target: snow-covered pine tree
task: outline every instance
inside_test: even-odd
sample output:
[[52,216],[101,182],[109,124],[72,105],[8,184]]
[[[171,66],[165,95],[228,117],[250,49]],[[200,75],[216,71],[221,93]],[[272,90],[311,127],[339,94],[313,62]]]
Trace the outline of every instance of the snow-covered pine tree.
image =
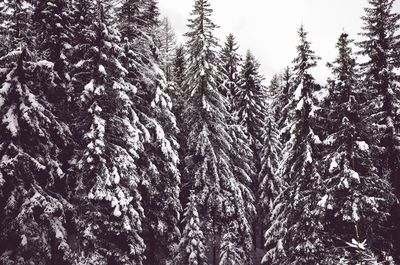
[[67,126],[53,112],[54,106],[49,103],[38,79],[39,75],[43,77],[53,70],[54,65],[47,61],[34,62],[28,51],[23,49],[15,66],[7,73],[6,80],[0,84],[0,114],[1,118],[0,133],[0,223],[0,263],[5,264],[70,264],[73,259],[68,240],[68,227],[71,227],[72,206],[62,196],[65,192],[64,182],[65,176],[65,169],[60,161],[61,152],[71,144],[71,134]]
[[[367,61],[361,64],[364,78],[364,84],[368,89],[370,95],[375,98],[377,106],[381,106],[381,110],[384,114],[379,122],[384,128],[378,135],[380,142],[379,146],[384,148],[384,152],[376,152],[377,164],[382,178],[389,179],[392,183],[396,196],[400,198],[400,123],[399,115],[400,111],[400,86],[398,82],[400,77],[398,72],[399,64],[400,36],[399,32],[400,24],[400,12],[394,10],[395,0],[368,0],[369,5],[365,10],[365,14],[362,18],[364,23],[363,32],[360,34],[364,39],[358,43],[361,49],[360,55],[366,56]],[[393,238],[396,248],[396,255],[400,258],[400,225],[398,220],[400,219],[400,206],[397,204],[393,210],[392,224],[395,228]]]
[[119,35],[115,28],[115,15],[112,2],[100,0],[92,1],[80,0],[75,2],[75,19],[80,22],[75,33],[78,41],[74,48],[73,84],[79,95],[79,111],[77,118],[75,132],[78,138],[80,145],[75,158],[72,162],[77,165],[71,175],[75,181],[76,191],[73,197],[76,204],[78,214],[76,223],[78,247],[83,250],[78,253],[77,261],[92,264],[142,264],[145,245],[141,237],[143,217],[143,209],[138,187],[142,179],[138,172],[137,164],[138,154],[143,148],[138,119],[134,104],[129,96],[135,91],[136,87],[127,81],[128,70],[122,66],[119,56],[123,51],[119,44]]
[[[236,106],[236,97],[240,89],[241,82],[240,73],[240,68],[242,59],[238,53],[239,47],[233,34],[229,34],[226,39],[225,43],[220,52],[219,59],[220,59],[218,80],[217,84],[220,92],[226,101],[226,106],[228,113],[227,121],[228,125],[228,130],[233,141],[233,147],[231,151],[231,159],[234,169],[234,173],[239,179],[241,183],[250,188],[256,175],[254,161],[254,153],[251,147],[251,139],[247,133],[245,125],[241,124],[238,118],[238,110]],[[256,213],[254,208],[252,209],[255,200],[254,195],[244,188],[243,193],[246,204],[251,207],[247,209],[251,213],[250,219],[254,219]],[[257,220],[255,220],[253,228],[253,242],[256,247],[257,238],[255,233],[256,229],[255,225]],[[231,255],[227,255],[224,262],[236,262],[233,260],[230,261]],[[231,238],[232,230],[227,234],[227,238]],[[222,249],[229,250],[224,248],[229,245],[226,241]],[[244,252],[251,252],[250,247]]]
[[258,193],[260,194],[259,203],[260,209],[258,213],[262,220],[262,227],[261,231],[263,231],[265,227],[269,227],[270,219],[268,216],[272,213],[274,202],[283,189],[283,181],[277,173],[282,153],[282,145],[280,141],[280,135],[277,124],[275,122],[271,112],[269,117],[267,118],[264,136],[263,147],[260,154],[261,162],[261,169],[257,178],[260,180],[260,184]]
[[0,3],[0,35],[2,38],[1,46],[5,48],[0,50],[0,58],[16,50],[21,49],[21,43],[27,45],[31,44],[30,40],[31,33],[30,29],[31,21],[31,17],[33,13],[34,8],[30,1],[26,0],[5,0]]
[[[254,162],[258,173],[260,169],[260,152],[263,145],[263,136],[264,134],[267,111],[266,109],[267,91],[266,87],[262,85],[263,78],[259,73],[259,64],[250,51],[247,51],[240,74],[241,80],[239,89],[235,97],[235,107],[238,113],[238,123],[244,126],[250,139],[250,145],[254,154]],[[258,181],[254,179],[252,184],[258,186]]]
[[170,95],[172,102],[172,110],[175,115],[177,119],[177,124],[179,127],[182,123],[182,112],[184,101],[183,97],[184,93],[183,88],[184,90],[184,85],[186,65],[185,52],[184,47],[181,45],[175,49],[175,53],[173,61],[171,68],[172,76],[172,82],[173,84],[168,93]]
[[246,256],[244,252],[243,248],[238,247],[238,233],[236,225],[234,225],[231,227],[228,226],[227,231],[224,232],[222,236],[221,243],[220,259],[218,265],[228,265],[245,264],[246,261],[242,258]]
[[[72,89],[70,79],[70,53],[73,43],[73,34],[71,26],[72,18],[72,6],[70,1],[62,0],[53,0],[49,1],[34,1],[35,8],[32,17],[32,23],[31,28],[35,37],[32,40],[35,56],[40,60],[45,60],[51,62],[54,66],[48,74],[49,78],[46,80],[42,78],[36,82],[41,83],[49,102],[55,105],[54,113],[64,121],[70,123],[74,112],[72,101]],[[72,150],[64,150],[66,161],[70,155]]]
[[366,240],[365,248],[372,250],[375,246],[382,251],[387,247],[380,239],[384,222],[389,214],[389,207],[394,198],[388,181],[380,177],[376,168],[373,164],[373,149],[369,146],[375,143],[369,139],[375,133],[373,124],[380,115],[374,114],[369,100],[365,101],[368,97],[368,89],[361,89],[356,61],[351,49],[352,41],[348,37],[348,33],[342,33],[336,46],[340,54],[330,66],[334,77],[329,110],[325,112],[324,118],[329,121],[328,135],[324,141],[324,155],[321,166],[321,174],[324,180],[324,193],[317,205],[325,212],[324,228],[328,233],[324,239],[326,246],[331,249],[324,262],[338,263],[340,258],[350,254],[354,257],[358,255],[352,249],[346,250],[346,242],[354,241],[361,242]]
[[144,149],[139,153],[138,169],[142,179],[140,189],[143,199],[143,206],[146,220],[143,224],[143,234],[146,246],[146,264],[161,264],[172,258],[180,237],[178,226],[179,216],[182,207],[179,200],[180,186],[180,175],[177,167],[179,162],[177,150],[179,146],[176,140],[177,130],[176,119],[172,112],[171,99],[166,93],[168,85],[161,67],[160,55],[156,43],[156,32],[158,25],[158,13],[155,1],[148,1],[140,2],[133,0],[125,0],[118,13],[119,24],[123,40],[124,53],[122,61],[128,72],[127,79],[137,88],[137,92],[132,95],[142,132]]
[[235,36],[232,34],[228,34],[224,45],[220,53],[220,73],[222,78],[220,86],[220,92],[227,98],[229,102],[229,106],[228,111],[232,114],[236,115],[237,110],[235,102],[236,100],[235,96],[239,93],[241,77],[240,74],[240,68],[242,59],[238,52],[239,47],[236,40]]
[[176,36],[174,31],[168,19],[169,18],[163,18],[161,22],[158,30],[157,39],[160,52],[161,62],[161,67],[165,74],[165,77],[168,83],[173,80],[173,72],[172,74],[173,69],[174,55],[176,48]]
[[[272,94],[271,97],[272,102],[271,103],[272,112],[274,119],[278,126],[279,130],[281,130],[285,128],[287,124],[288,120],[289,105],[288,105],[290,97],[292,96],[292,75],[290,67],[286,67],[281,74],[277,75],[275,79],[271,80],[269,91]],[[283,139],[286,133],[283,131]]]
[[5,0],[0,3],[0,35],[1,41],[0,48],[0,82],[4,82],[8,73],[15,65],[23,49],[26,47],[32,48],[32,42],[31,19],[34,8],[30,2],[25,0]]
[[194,191],[191,191],[188,204],[185,210],[183,223],[185,223],[185,227],[183,231],[182,236],[180,240],[179,247],[182,251],[178,252],[173,262],[174,265],[204,265],[208,264],[207,262],[206,249],[206,242],[205,237],[202,231],[200,217],[197,208],[197,201],[195,196]]
[[277,173],[285,184],[282,191],[275,200],[273,212],[270,216],[271,225],[265,234],[266,245],[267,251],[263,259],[263,264],[318,264],[324,257],[326,249],[321,249],[324,236],[316,203],[319,197],[319,191],[321,187],[321,177],[316,170],[317,160],[317,146],[319,139],[313,132],[315,110],[313,92],[316,86],[314,79],[310,72],[311,67],[316,66],[318,58],[311,49],[306,34],[302,25],[298,31],[300,38],[300,43],[297,48],[297,57],[293,60],[294,66],[295,89],[294,96],[290,100],[290,137],[283,150],[283,158]]
[[[186,119],[185,127],[189,129],[187,140],[187,150],[185,156],[185,172],[189,181],[188,185],[194,190],[196,197],[202,230],[206,238],[209,256],[209,260],[217,264],[221,243],[221,237],[228,225],[237,226],[238,248],[242,249],[244,254],[244,264],[249,264],[250,260],[251,240],[250,216],[253,209],[251,193],[246,183],[241,179],[241,175],[235,175],[235,169],[231,158],[235,143],[228,127],[228,112],[225,106],[227,101],[219,91],[217,83],[220,77],[217,71],[219,62],[216,50],[218,46],[217,41],[213,35],[213,31],[216,27],[211,18],[212,10],[207,0],[196,0],[189,21],[189,31],[186,35],[188,39],[187,45],[188,59],[188,68],[186,72],[185,89],[186,104],[184,111]],[[185,251],[186,246],[180,245],[179,252]]]

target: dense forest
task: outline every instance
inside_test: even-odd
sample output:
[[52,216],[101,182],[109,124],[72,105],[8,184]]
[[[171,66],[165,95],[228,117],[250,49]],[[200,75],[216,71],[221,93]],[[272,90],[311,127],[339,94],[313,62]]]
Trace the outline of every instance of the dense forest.
[[212,9],[208,0],[194,0],[193,10],[189,16],[185,44],[178,44],[169,20],[160,18],[157,0],[1,0],[0,5],[0,264],[15,265],[129,264],[134,265],[378,265],[400,265],[400,10],[394,10],[394,0],[367,0],[360,31],[361,41],[356,42],[345,32],[338,36],[336,60],[328,64],[332,75],[323,85],[312,77],[320,59],[314,51],[305,27],[299,24],[297,54],[289,66],[266,83],[256,57],[249,51],[243,55],[238,52],[239,44],[232,33],[222,42],[215,37],[216,24],[212,20]]

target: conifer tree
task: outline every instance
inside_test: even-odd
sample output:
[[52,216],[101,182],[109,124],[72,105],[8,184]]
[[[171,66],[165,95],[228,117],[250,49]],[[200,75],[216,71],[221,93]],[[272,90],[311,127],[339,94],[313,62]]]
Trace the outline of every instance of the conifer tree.
[[126,0],[123,4],[118,13],[120,28],[122,34],[124,51],[122,61],[128,72],[127,79],[137,88],[137,92],[132,94],[132,99],[135,105],[141,132],[144,137],[143,142],[143,149],[139,154],[138,169],[143,180],[140,186],[140,191],[142,195],[145,218],[143,231],[146,248],[146,264],[160,264],[172,258],[174,251],[179,240],[180,234],[178,227],[179,214],[181,210],[181,205],[179,200],[180,186],[180,175],[177,167],[179,162],[177,150],[179,146],[176,140],[177,130],[176,119],[172,112],[171,99],[167,93],[168,85],[161,67],[160,55],[157,49],[156,40],[156,32],[158,24],[158,12],[154,1],[148,1],[140,2],[132,0]]
[[230,104],[228,111],[232,114],[237,111],[236,104],[236,97],[239,91],[241,78],[240,74],[241,58],[238,52],[239,47],[233,34],[229,34],[226,38],[225,43],[220,53],[220,58],[221,62],[220,69],[220,73],[222,77],[222,82],[220,86],[221,93],[227,98]]
[[2,36],[2,46],[5,48],[1,50],[0,56],[3,56],[21,47],[21,43],[27,45],[32,44],[29,42],[31,34],[30,28],[31,22],[31,18],[34,10],[34,6],[30,2],[26,0],[18,0],[14,1],[8,0],[4,0],[0,5],[1,14],[0,19],[0,36]]
[[[239,248],[243,249],[246,255],[244,264],[249,264],[250,260],[251,238],[250,217],[253,208],[252,201],[245,201],[250,193],[247,185],[241,181],[240,176],[234,175],[234,167],[230,158],[234,143],[227,125],[228,112],[225,106],[226,100],[219,92],[217,83],[220,79],[217,72],[219,63],[216,50],[217,46],[217,41],[213,35],[213,31],[216,27],[211,18],[212,10],[207,0],[196,0],[189,25],[187,48],[189,61],[186,73],[185,90],[186,105],[184,112],[187,119],[185,126],[189,129],[187,140],[187,151],[185,157],[185,172],[190,180],[189,184],[195,192],[202,230],[205,235],[207,244],[210,249],[211,260],[217,262],[221,245],[220,238],[221,234],[228,224],[237,226],[237,235],[239,239]],[[184,251],[185,246],[181,246],[180,251]]]
[[324,236],[324,232],[320,222],[320,215],[315,203],[318,198],[321,187],[321,177],[318,173],[316,166],[317,162],[317,145],[320,141],[313,131],[314,117],[313,112],[315,108],[312,94],[316,85],[310,71],[312,67],[316,66],[318,58],[311,49],[306,34],[302,25],[298,31],[300,38],[300,43],[297,48],[297,57],[293,60],[294,66],[295,89],[294,97],[290,99],[290,137],[283,150],[283,158],[278,173],[285,184],[282,191],[275,200],[273,212],[271,216],[271,225],[265,234],[267,252],[263,259],[263,264],[318,264],[325,254],[325,249],[321,249],[321,240]]
[[326,218],[324,225],[329,237],[324,239],[331,245],[335,247],[327,261],[339,262],[338,257],[349,255],[357,256],[353,249],[343,252],[346,248],[345,242],[355,241],[359,242],[366,241],[364,248],[370,250],[377,245],[381,251],[387,248],[381,239],[383,223],[389,214],[389,206],[394,198],[388,181],[380,177],[376,168],[373,164],[373,152],[371,147],[374,143],[369,136],[375,133],[373,124],[377,117],[373,112],[373,108],[369,108],[370,100],[365,101],[367,90],[361,88],[358,79],[357,67],[351,46],[352,42],[344,32],[340,37],[337,44],[339,54],[336,60],[330,65],[334,78],[334,85],[330,100],[330,108],[325,117],[330,123],[328,135],[324,143],[324,155],[321,174],[324,179],[324,194],[317,204],[325,211]]
[[[235,98],[235,103],[238,114],[238,122],[245,127],[251,142],[251,147],[254,153],[254,160],[256,165],[256,169],[260,170],[260,151],[262,147],[266,116],[266,89],[262,84],[263,78],[259,73],[259,64],[250,51],[248,51],[245,58],[241,71],[241,81],[240,88]],[[257,185],[256,182],[252,184]]]
[[169,18],[164,18],[161,22],[158,31],[158,39],[162,65],[161,67],[165,73],[165,77],[168,82],[172,81],[173,76],[172,71],[174,57],[174,53],[176,49],[176,37],[173,29],[168,19]]
[[[261,184],[259,189],[260,199],[259,203],[261,210],[260,215],[265,216],[271,213],[273,209],[273,205],[274,201],[282,191],[283,185],[282,181],[277,173],[279,165],[281,159],[282,145],[280,141],[280,135],[278,130],[277,125],[272,117],[268,117],[266,121],[266,125],[264,137],[263,146],[261,153],[261,169],[258,178]],[[269,222],[268,217],[266,221]]]
[[70,114],[65,111],[73,106],[71,104],[70,67],[70,53],[73,43],[73,39],[71,27],[72,17],[72,7],[69,1],[61,0],[54,0],[50,1],[35,1],[35,9],[32,18],[32,31],[36,37],[34,38],[35,52],[39,59],[48,61],[54,64],[54,70],[50,75],[54,77],[50,80],[37,80],[41,82],[46,92],[48,98],[56,107],[56,113],[66,121],[70,119]]
[[271,82],[270,88],[269,90],[271,94],[272,100],[271,104],[272,112],[274,119],[280,131],[282,130],[283,135],[281,136],[284,138],[286,134],[284,130],[287,124],[288,120],[289,105],[288,105],[290,97],[292,96],[292,75],[290,67],[286,67],[282,73],[274,78]]
[[[399,63],[399,51],[400,35],[398,31],[400,27],[400,13],[394,10],[395,1],[391,0],[368,0],[369,5],[365,10],[365,15],[361,18],[364,22],[362,36],[363,40],[358,43],[361,49],[361,54],[367,57],[367,61],[361,65],[364,77],[364,84],[368,89],[369,95],[375,98],[376,104],[384,114],[379,122],[383,127],[382,131],[378,134],[379,142],[379,146],[385,150],[377,155],[379,172],[382,177],[391,181],[397,197],[400,198],[400,155],[399,151],[400,143],[399,137],[400,125],[399,115],[400,97],[400,87],[398,81],[400,77],[398,73]],[[398,221],[400,218],[400,206],[396,206],[393,210],[392,223],[395,228],[395,233],[393,236],[397,251],[396,255],[400,257],[400,226]]]
[[185,51],[183,46],[178,46],[175,50],[175,54],[171,68],[173,85],[169,92],[172,102],[172,110],[175,115],[177,119],[177,124],[178,126],[182,125],[182,110],[184,102],[183,96],[184,94],[184,83],[186,66]]
[[46,77],[55,65],[46,61],[34,62],[28,50],[23,48],[15,67],[8,71],[5,81],[0,84],[0,114],[1,118],[0,133],[0,220],[0,263],[5,264],[70,264],[73,256],[68,241],[68,227],[71,227],[73,208],[63,197],[66,191],[64,187],[65,173],[65,165],[60,160],[61,152],[71,144],[71,134],[68,128],[53,112],[54,106],[49,103],[38,79]]
[[86,13],[76,13],[78,19],[82,24],[83,30],[75,33],[81,42],[75,46],[75,58],[80,61],[74,62],[73,77],[73,83],[79,95],[78,105],[80,110],[77,120],[76,132],[80,145],[75,158],[76,168],[72,174],[75,182],[76,193],[73,197],[77,204],[79,214],[76,223],[79,245],[84,251],[79,253],[78,262],[86,262],[90,264],[142,264],[145,246],[141,237],[143,217],[143,211],[138,186],[142,179],[138,172],[136,160],[139,152],[142,148],[142,140],[139,133],[137,115],[134,108],[134,104],[129,96],[136,88],[125,80],[128,70],[124,68],[119,60],[119,54],[123,51],[118,42],[120,37],[114,26],[114,11],[111,3],[100,0],[94,2],[82,0],[77,2],[76,10]]
[[206,245],[205,237],[202,231],[201,226],[200,218],[198,213],[196,199],[193,191],[191,191],[189,201],[184,214],[184,221],[185,225],[179,245],[179,247],[182,251],[178,252],[178,255],[174,259],[174,264],[179,265],[183,264],[194,265],[204,265],[208,264],[206,254]]

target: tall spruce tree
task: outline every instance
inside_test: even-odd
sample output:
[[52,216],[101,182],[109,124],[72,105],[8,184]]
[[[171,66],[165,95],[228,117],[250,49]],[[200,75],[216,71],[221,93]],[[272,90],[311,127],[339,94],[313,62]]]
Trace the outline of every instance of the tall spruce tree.
[[[259,64],[250,51],[247,51],[241,70],[241,81],[240,88],[235,98],[235,103],[238,114],[238,122],[245,127],[251,142],[251,147],[254,153],[254,159],[257,171],[260,169],[260,153],[263,143],[263,138],[267,113],[266,108],[266,88],[262,84],[263,78],[259,73]],[[257,180],[253,180],[255,185],[257,185]]]
[[179,127],[183,123],[182,111],[184,100],[183,96],[184,94],[184,84],[186,65],[185,51],[183,45],[176,47],[173,62],[171,67],[172,77],[173,84],[169,92],[172,102],[172,110],[175,115],[177,119],[177,124]]
[[313,94],[316,84],[310,72],[311,68],[316,66],[318,58],[311,49],[306,34],[302,25],[298,31],[300,38],[300,43],[297,49],[297,57],[293,60],[294,66],[295,89],[294,96],[290,100],[290,137],[283,150],[283,158],[278,173],[280,177],[285,183],[283,190],[275,200],[273,212],[270,217],[271,225],[265,234],[267,252],[263,259],[263,264],[318,264],[323,258],[325,249],[321,249],[321,241],[324,236],[324,232],[320,220],[320,215],[316,203],[319,197],[322,182],[316,166],[318,162],[317,151],[317,146],[319,139],[314,133],[314,105]]
[[33,34],[31,34],[30,27],[32,23],[31,18],[33,14],[34,10],[34,6],[29,1],[25,0],[18,0],[14,1],[10,0],[4,0],[0,5],[0,36],[2,37],[2,41],[1,46],[5,49],[1,49],[0,54],[0,58],[16,50],[20,49],[21,44],[30,45],[33,40],[29,37]]
[[193,191],[191,191],[188,204],[184,214],[184,219],[185,227],[183,231],[179,246],[180,250],[174,260],[173,264],[178,265],[184,264],[193,265],[206,265],[207,264],[206,247],[207,249],[204,233],[202,232],[200,218],[197,208],[196,198]]
[[334,82],[330,100],[330,107],[323,117],[330,122],[328,135],[324,141],[324,156],[322,160],[321,171],[324,181],[324,195],[317,204],[325,213],[324,227],[328,233],[325,239],[325,247],[332,250],[324,262],[333,263],[338,263],[340,259],[344,257],[348,260],[354,260],[363,261],[362,256],[356,249],[347,246],[346,242],[364,242],[364,249],[373,250],[371,249],[387,250],[388,246],[382,239],[384,222],[389,214],[389,207],[394,198],[388,181],[380,177],[376,168],[373,163],[373,151],[371,146],[375,143],[368,138],[376,133],[374,123],[381,113],[374,114],[373,109],[369,107],[370,102],[367,98],[368,90],[360,86],[358,70],[351,46],[352,42],[344,32],[340,37],[336,46],[339,54],[336,60],[330,65],[334,78]]
[[181,205],[179,200],[180,186],[180,175],[177,167],[179,162],[177,150],[179,145],[176,140],[177,130],[176,119],[172,112],[171,99],[167,92],[168,85],[161,67],[160,55],[156,43],[156,32],[158,24],[158,11],[154,1],[148,1],[140,2],[132,0],[126,0],[118,13],[123,41],[124,51],[122,62],[128,71],[127,79],[137,88],[137,92],[132,95],[142,132],[144,147],[139,154],[138,169],[142,179],[140,190],[142,195],[145,218],[143,234],[146,246],[146,264],[161,264],[172,258],[174,251],[179,240],[180,234],[178,227],[179,214],[181,210]]
[[[206,238],[206,243],[209,247],[209,261],[217,265],[219,253],[221,249],[221,236],[228,229],[228,225],[234,228],[238,242],[237,247],[243,255],[244,264],[249,264],[251,244],[250,211],[253,207],[251,201],[244,202],[251,193],[245,183],[241,182],[240,177],[234,174],[234,166],[230,159],[234,141],[231,136],[227,124],[228,113],[225,106],[226,100],[219,92],[217,83],[219,79],[217,67],[219,63],[216,50],[217,46],[217,41],[213,35],[213,31],[216,27],[211,18],[212,10],[207,0],[196,0],[189,25],[187,48],[189,58],[185,84],[185,97],[187,101],[184,112],[187,119],[185,126],[190,130],[187,137],[187,150],[185,158],[185,173],[190,181],[188,184],[193,188],[196,197],[202,230]],[[179,251],[185,251],[186,246],[181,245]]]
[[[395,0],[368,0],[369,5],[365,10],[365,14],[362,18],[364,23],[363,32],[360,34],[364,40],[358,43],[361,49],[360,53],[366,57],[367,61],[361,65],[364,77],[364,84],[368,89],[370,95],[375,98],[376,104],[384,113],[379,123],[385,128],[377,135],[380,141],[379,146],[385,150],[376,156],[378,159],[378,167],[382,178],[388,179],[392,182],[397,198],[400,198],[400,139],[399,135],[400,129],[399,109],[400,103],[400,87],[398,81],[400,77],[398,73],[399,63],[399,51],[400,35],[398,31],[400,27],[400,13],[394,11]],[[396,256],[400,259],[400,226],[398,221],[400,218],[400,207],[398,203],[393,210],[392,224],[395,228],[393,239],[396,246]]]
[[236,115],[237,110],[235,102],[236,101],[235,97],[238,93],[240,88],[241,75],[240,77],[241,56],[237,53],[239,48],[236,40],[233,34],[229,34],[226,38],[225,43],[220,53],[220,61],[221,59],[220,68],[220,73],[222,77],[220,88],[221,93],[227,98],[230,104],[228,110],[232,114]]
[[50,79],[49,72],[53,71],[54,64],[47,61],[36,61],[25,47],[20,54],[14,68],[8,71],[5,81],[1,83],[0,96],[0,113],[1,117],[0,134],[1,143],[0,148],[0,215],[1,219],[0,228],[0,263],[5,264],[71,264],[72,255],[68,240],[68,228],[72,224],[71,218],[73,211],[72,205],[64,199],[65,167],[60,158],[63,149],[67,148],[72,143],[70,130],[54,113],[54,107],[47,99],[46,94],[39,80]]
[[172,81],[173,77],[173,67],[174,53],[176,49],[176,36],[174,31],[168,19],[169,18],[164,18],[161,22],[159,27],[157,36],[161,59],[162,64],[161,67],[163,69],[167,82]]
[[118,45],[119,36],[114,26],[114,17],[113,3],[100,0],[94,2],[83,0],[76,2],[76,18],[81,24],[82,30],[76,33],[79,43],[75,46],[74,57],[80,61],[74,62],[73,77],[73,86],[77,88],[79,112],[75,129],[80,145],[75,158],[76,168],[72,174],[75,184],[76,193],[73,198],[78,208],[78,214],[76,224],[78,245],[83,251],[79,253],[78,262],[85,262],[89,264],[142,264],[145,246],[141,237],[143,214],[138,186],[142,179],[138,172],[136,161],[139,152],[143,147],[138,127],[139,127],[133,103],[129,96],[135,88],[125,80],[128,70],[119,62],[119,55],[123,49]]

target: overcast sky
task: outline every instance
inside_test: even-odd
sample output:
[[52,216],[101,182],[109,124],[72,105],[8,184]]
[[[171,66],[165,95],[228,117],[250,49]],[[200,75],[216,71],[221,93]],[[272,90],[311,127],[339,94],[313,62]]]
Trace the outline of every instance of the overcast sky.
[[[329,73],[325,65],[334,59],[337,53],[335,45],[340,34],[345,30],[354,39],[358,38],[357,33],[361,31],[362,22],[360,18],[364,13],[363,8],[367,6],[367,0],[209,0],[214,11],[213,20],[220,28],[214,34],[222,41],[228,33],[234,33],[240,46],[240,52],[244,54],[247,49],[251,50],[261,64],[261,71],[268,81],[273,74],[282,70],[285,66],[289,65],[295,56],[298,43],[297,29],[303,23],[309,34],[309,40],[312,44],[312,48],[322,59],[314,73],[317,80],[324,82]],[[168,17],[181,43],[186,41],[181,35],[187,31],[187,20],[193,7],[194,0],[158,0],[162,16]],[[394,9],[400,13],[400,0],[397,0]]]

